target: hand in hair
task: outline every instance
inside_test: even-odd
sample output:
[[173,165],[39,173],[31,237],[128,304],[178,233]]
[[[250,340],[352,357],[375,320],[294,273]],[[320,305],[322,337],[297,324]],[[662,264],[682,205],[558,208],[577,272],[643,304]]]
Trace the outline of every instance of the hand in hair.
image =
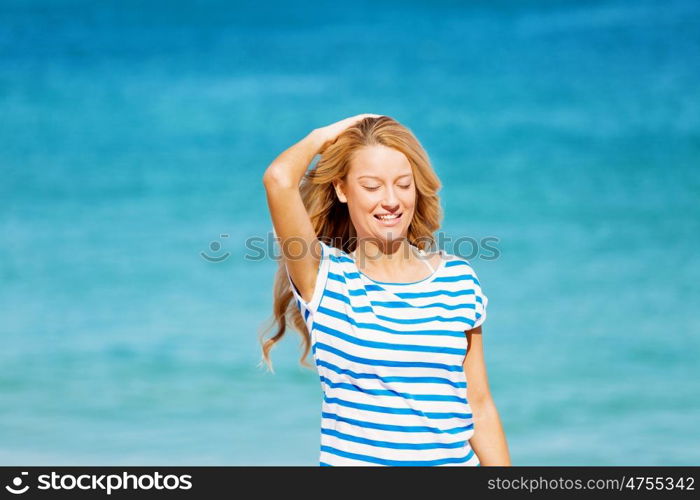
[[358,115],[352,116],[323,127],[316,129],[316,132],[322,137],[324,141],[318,153],[321,154],[325,151],[325,149],[333,143],[341,133],[358,122],[368,117],[373,117],[377,118],[384,115],[372,114],[360,114]]

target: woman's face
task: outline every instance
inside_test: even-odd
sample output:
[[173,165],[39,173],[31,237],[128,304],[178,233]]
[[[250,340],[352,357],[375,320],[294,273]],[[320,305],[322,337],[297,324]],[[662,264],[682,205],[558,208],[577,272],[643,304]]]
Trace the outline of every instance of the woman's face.
[[348,204],[349,213],[359,239],[369,238],[387,242],[407,235],[409,226],[414,213],[416,194],[414,180],[411,165],[404,154],[392,148],[379,145],[363,147],[355,153],[346,180],[336,183],[336,192],[340,201]]

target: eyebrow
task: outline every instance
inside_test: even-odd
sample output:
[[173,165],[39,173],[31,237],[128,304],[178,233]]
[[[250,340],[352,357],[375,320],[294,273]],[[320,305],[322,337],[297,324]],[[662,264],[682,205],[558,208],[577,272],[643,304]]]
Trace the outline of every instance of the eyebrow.
[[[370,178],[375,179],[381,181],[381,178],[375,176],[365,175],[363,176],[358,177],[358,180],[364,178]],[[411,174],[404,174],[402,175],[397,177],[396,179],[399,179],[405,177],[413,175]]]

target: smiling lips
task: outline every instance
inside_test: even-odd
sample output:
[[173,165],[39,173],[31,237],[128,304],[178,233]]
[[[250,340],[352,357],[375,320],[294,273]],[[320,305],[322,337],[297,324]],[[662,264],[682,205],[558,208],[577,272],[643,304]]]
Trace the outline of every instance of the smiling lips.
[[392,226],[397,225],[401,218],[402,213],[395,214],[375,214],[374,216],[378,221],[380,225],[385,226]]

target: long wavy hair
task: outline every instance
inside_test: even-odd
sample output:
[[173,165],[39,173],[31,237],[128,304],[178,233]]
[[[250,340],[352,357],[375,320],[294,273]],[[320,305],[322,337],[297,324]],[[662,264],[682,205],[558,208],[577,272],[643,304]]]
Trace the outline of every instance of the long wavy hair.
[[[443,216],[438,193],[442,186],[432,166],[427,153],[410,130],[388,116],[364,118],[342,132],[333,143],[326,148],[315,167],[306,172],[299,186],[301,197],[318,238],[346,252],[352,252],[357,242],[356,232],[351,220],[347,205],[338,199],[333,183],[338,180],[344,180],[350,168],[353,154],[364,146],[382,145],[402,152],[411,164],[416,190],[416,201],[414,213],[407,232],[407,241],[423,250],[435,246],[434,232],[441,226]],[[266,328],[261,331],[259,338],[262,348],[262,358],[258,366],[264,362],[274,374],[269,352],[284,336],[288,323],[302,335],[302,354],[299,362],[310,369],[314,367],[306,361],[311,347],[310,335],[293,298],[283,261],[280,257],[274,282],[273,303],[273,313]],[[266,340],[265,334],[276,326],[276,333]]]

